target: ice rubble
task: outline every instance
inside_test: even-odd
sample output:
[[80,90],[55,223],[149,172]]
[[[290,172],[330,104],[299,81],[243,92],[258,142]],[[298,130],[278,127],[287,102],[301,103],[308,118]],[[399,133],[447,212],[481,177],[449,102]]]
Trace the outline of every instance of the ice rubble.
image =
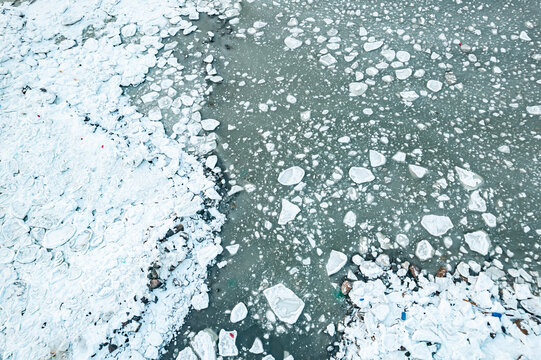
[[[201,11],[216,15],[227,12],[232,16],[238,13],[233,2],[215,1],[197,9],[192,3],[169,1],[150,3],[138,0],[68,2],[61,1],[52,6],[47,1],[39,0],[13,7],[5,3],[0,4],[0,63],[3,70],[0,86],[0,140],[3,146],[0,156],[0,247],[2,256],[0,288],[0,357],[17,359],[44,358],[54,355],[70,358],[157,358],[162,344],[170,339],[174,329],[180,326],[191,304],[203,308],[209,303],[205,285],[206,267],[221,250],[220,240],[212,234],[221,227],[224,218],[214,207],[208,208],[213,221],[205,221],[196,213],[220,199],[212,179],[206,177],[202,163],[182,150],[183,145],[166,136],[162,124],[151,120],[162,116],[158,109],[145,116],[137,112],[122,93],[122,86],[136,85],[144,80],[147,72],[159,59],[162,39],[184,29],[172,26],[171,18],[183,15],[194,15]],[[93,28],[95,37],[83,38],[83,30]],[[153,95],[142,100],[149,102],[156,100]],[[208,123],[207,130],[218,125]],[[190,106],[198,104],[192,97]]]
[[443,272],[436,277],[432,276],[404,277],[408,264],[404,263],[398,271],[388,270],[379,279],[354,282],[348,298],[355,305],[338,327],[343,332],[337,353],[331,358],[354,360],[379,358],[392,359],[414,358],[419,359],[465,359],[496,358],[500,359],[537,358],[537,353],[541,347],[541,325],[531,314],[539,316],[540,300],[530,294],[528,299],[520,300],[522,307],[518,307],[517,295],[512,287],[504,284],[500,287],[495,281],[494,272],[482,272],[475,276],[456,274],[452,276]]

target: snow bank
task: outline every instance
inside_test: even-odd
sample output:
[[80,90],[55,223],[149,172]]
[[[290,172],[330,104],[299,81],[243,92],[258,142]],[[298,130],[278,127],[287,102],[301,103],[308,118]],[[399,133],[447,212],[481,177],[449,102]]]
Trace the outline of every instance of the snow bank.
[[198,159],[181,150],[183,145],[166,136],[162,124],[137,112],[123,92],[121,86],[135,85],[143,81],[148,70],[159,61],[163,38],[196,25],[180,21],[180,15],[196,20],[199,12],[235,16],[238,12],[229,1],[216,1],[197,6],[185,1],[99,0],[50,2],[39,0],[12,7],[4,2],[0,6],[0,163],[0,355],[4,359],[48,359],[52,356],[71,358],[158,358],[160,346],[171,338],[173,330],[180,326],[194,296],[205,292],[206,267],[221,250],[220,239],[214,236],[224,219],[215,207],[220,198]]
[[509,285],[498,286],[497,280],[504,274],[498,269],[491,267],[475,276],[448,275],[443,267],[435,277],[431,275],[425,277],[414,267],[410,269],[410,276],[406,277],[408,264],[397,271],[388,270],[379,279],[353,282],[348,298],[353,305],[351,312],[337,328],[344,333],[334,359],[372,359],[376,358],[393,359],[413,358],[418,359],[476,359],[487,358],[500,359],[537,358],[536,353],[541,347],[541,329],[539,299],[526,290],[527,299],[520,300],[521,296]]

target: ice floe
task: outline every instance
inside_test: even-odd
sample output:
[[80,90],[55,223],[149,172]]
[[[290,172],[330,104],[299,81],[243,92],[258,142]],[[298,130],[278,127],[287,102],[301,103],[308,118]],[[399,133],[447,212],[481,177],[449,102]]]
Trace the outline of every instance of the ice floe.
[[326,265],[326,269],[327,273],[329,276],[334,274],[341,270],[345,265],[347,262],[347,257],[348,256],[343,253],[338,251],[332,250],[329,256],[329,258]]
[[453,225],[449,217],[445,216],[431,215],[424,215],[421,221],[421,224],[431,235],[436,236],[440,236],[446,234],[449,230],[453,228]]
[[278,182],[283,185],[288,186],[295,185],[302,181],[304,177],[305,173],[304,169],[298,166],[293,166],[289,168],[284,170],[279,174],[278,178]]
[[296,294],[282,284],[278,284],[270,288],[264,290],[264,294],[272,310],[280,320],[289,324],[294,324],[303,311],[304,303]]

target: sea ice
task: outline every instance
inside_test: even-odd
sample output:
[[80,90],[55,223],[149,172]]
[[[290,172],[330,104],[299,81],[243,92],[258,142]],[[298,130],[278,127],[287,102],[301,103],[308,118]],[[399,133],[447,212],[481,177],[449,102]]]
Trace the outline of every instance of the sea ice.
[[202,330],[197,333],[191,341],[191,345],[195,352],[201,359],[212,360],[216,360],[215,343],[211,335],[207,330]]
[[284,170],[279,174],[278,178],[278,182],[283,185],[288,186],[295,185],[302,181],[303,178],[305,174],[304,170],[298,166],[293,166],[289,168]]
[[230,321],[233,323],[236,323],[241,321],[245,319],[247,315],[248,311],[247,308],[243,302],[240,302],[232,309],[230,317]]
[[372,172],[368,169],[363,167],[351,167],[349,171],[349,176],[355,183],[360,184],[373,181],[375,177]]
[[489,237],[487,233],[481,230],[470,233],[464,234],[465,240],[471,250],[479,253],[482,255],[487,255],[491,244]]
[[412,176],[417,179],[421,179],[422,178],[426,175],[428,171],[426,168],[416,165],[410,164],[409,166],[408,164],[409,171]]
[[404,68],[406,69],[401,69],[395,70],[395,74],[396,78],[400,80],[404,80],[408,78],[412,75],[412,70],[409,68]]
[[454,227],[449,217],[445,216],[431,215],[424,215],[421,221],[421,224],[431,235],[436,236],[440,236],[445,234],[449,230]]
[[332,250],[329,257],[328,261],[326,265],[326,269],[328,276],[332,275],[336,273],[344,267],[347,262],[348,256],[343,253],[338,251]]
[[459,180],[462,184],[467,190],[474,190],[478,188],[482,183],[483,181],[482,177],[471,171],[456,166],[455,169],[458,175],[459,179]]
[[365,93],[369,86],[364,83],[360,82],[353,82],[349,84],[349,95],[353,97],[358,96],[359,96]]
[[397,51],[396,56],[399,61],[405,63],[403,62],[407,62],[410,60],[410,56],[409,52],[405,51]]
[[212,131],[216,129],[220,124],[221,123],[217,120],[213,119],[203,119],[205,120],[201,120],[201,125],[204,131]]
[[425,261],[433,257],[434,253],[434,250],[431,244],[426,240],[421,240],[417,245],[415,254],[421,261]]
[[338,61],[330,54],[324,54],[319,60],[319,62],[325,66],[330,66],[336,63]]
[[535,105],[533,106],[527,106],[526,109],[529,114],[534,115],[541,115],[541,105]]
[[357,218],[355,213],[352,211],[348,211],[345,216],[343,221],[345,225],[352,228],[355,227]]
[[363,47],[365,51],[369,52],[375,50],[379,48],[383,45],[383,41],[381,40],[377,41],[369,42],[364,43]]
[[282,284],[278,284],[270,288],[264,290],[264,294],[272,310],[281,321],[291,324],[295,323],[302,312],[304,307],[304,302],[289,289]]
[[[219,335],[219,342],[218,344],[219,354],[226,357],[231,356],[238,356],[238,350],[235,343],[237,336],[237,331],[227,331],[221,328]],[[201,358],[204,359],[206,358]]]
[[374,150],[370,150],[369,153],[369,157],[370,163],[372,167],[378,167],[384,165],[386,162],[386,158],[383,154],[379,152]]
[[301,41],[294,37],[290,36],[289,36],[284,39],[284,41],[285,45],[290,49],[296,49],[302,45],[302,41]]
[[408,91],[404,91],[400,92],[400,95],[404,101],[411,102],[412,102],[419,98],[419,95],[414,91],[410,90]]
[[256,337],[250,349],[249,350],[250,353],[256,354],[260,354],[264,352],[263,344],[261,340],[260,339]]
[[469,202],[468,206],[469,210],[479,212],[486,212],[487,209],[486,202],[481,196],[479,190],[476,190],[471,193]]
[[296,205],[292,203],[285,199],[282,199],[282,208],[281,212],[279,216],[278,224],[283,225],[284,225],[293,220],[294,220],[297,215],[300,211],[300,208]]
[[427,83],[427,88],[432,91],[434,92],[438,92],[441,90],[443,85],[442,82],[435,80],[429,80]]

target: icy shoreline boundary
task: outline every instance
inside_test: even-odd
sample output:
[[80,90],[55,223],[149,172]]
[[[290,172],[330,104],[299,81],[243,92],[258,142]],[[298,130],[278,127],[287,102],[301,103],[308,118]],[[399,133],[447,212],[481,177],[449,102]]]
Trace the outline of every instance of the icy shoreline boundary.
[[330,324],[326,331],[333,335],[336,330],[342,333],[337,352],[332,358],[353,360],[378,358],[391,359],[415,358],[420,359],[534,359],[541,348],[541,299],[531,294],[528,283],[515,280],[512,286],[505,278],[506,274],[494,263],[475,274],[470,272],[469,267],[459,266],[453,276],[442,267],[435,276],[423,274],[417,267],[406,262],[397,269],[383,271],[381,264],[374,262],[362,262],[362,270],[368,274],[366,281],[345,281],[341,287],[351,304],[350,313],[336,327]]
[[[182,31],[194,31],[194,25],[188,19],[197,19],[200,12],[227,18],[237,16],[238,9],[235,1],[211,1],[207,2],[175,1],[146,2],[138,0],[55,2],[37,0],[14,7],[4,2],[0,6],[0,137],[0,264],[0,357],[7,359],[91,358],[155,359],[183,320],[194,301],[205,302],[207,267],[222,250],[217,232],[225,220],[215,207],[220,200],[215,183],[198,159],[182,150],[184,146],[166,135],[162,124],[139,113],[122,92],[122,86],[136,85],[145,80],[145,73],[158,62],[163,39]],[[173,71],[181,72],[181,64],[171,64]],[[197,104],[193,104],[186,112],[197,112]]]

